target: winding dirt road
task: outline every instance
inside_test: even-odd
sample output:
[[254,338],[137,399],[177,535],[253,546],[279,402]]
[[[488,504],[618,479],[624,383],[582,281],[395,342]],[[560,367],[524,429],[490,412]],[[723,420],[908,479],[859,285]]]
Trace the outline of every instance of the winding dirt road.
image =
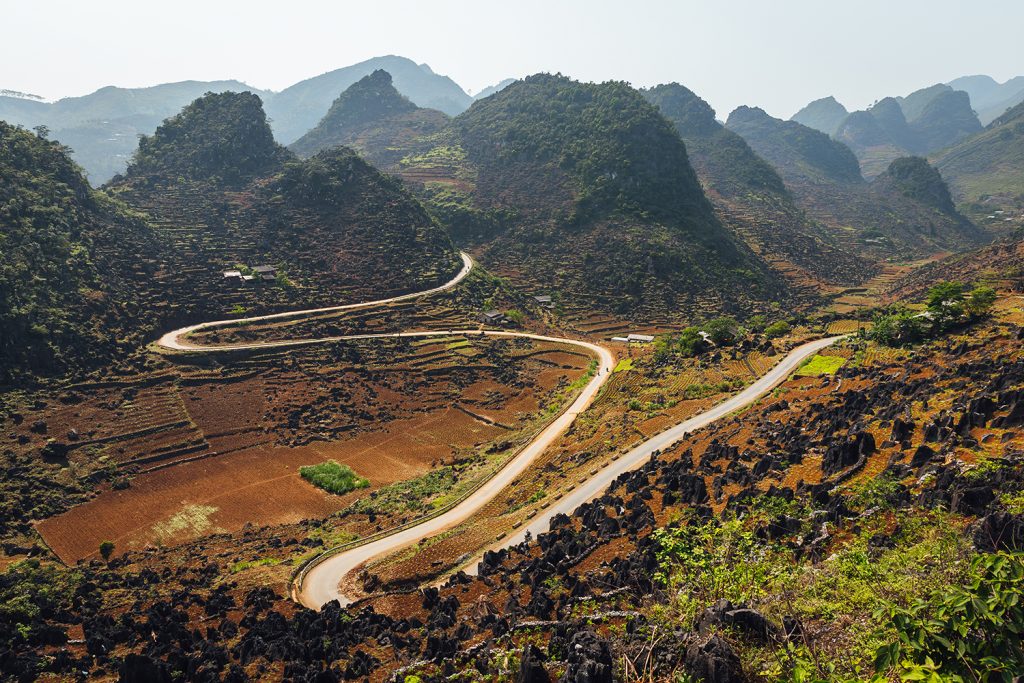
[[[594,375],[569,407],[564,411],[490,479],[447,512],[336,554],[321,556],[300,575],[293,593],[302,604],[315,610],[333,599],[346,604],[351,600],[341,592],[340,584],[348,574],[374,558],[400,550],[430,536],[455,526],[469,519],[526,470],[573,422],[592,402],[612,373],[615,360],[609,349],[588,342],[521,332],[480,330],[445,330],[355,335],[217,346],[196,344],[181,338],[195,331],[365,308],[431,295],[457,286],[471,271],[474,262],[462,251],[463,268],[451,281],[433,289],[369,302],[202,323],[169,332],[156,341],[157,346],[173,350],[198,352],[292,346],[360,339],[461,335],[522,338],[577,346],[594,355],[598,362]],[[505,546],[521,542],[528,532],[535,536],[548,530],[549,520],[558,513],[570,514],[580,505],[599,496],[618,475],[643,465],[654,453],[674,444],[686,435],[752,403],[780,383],[808,357],[838,340],[841,336],[806,343],[793,350],[765,375],[733,397],[645,441],[606,466],[584,483],[569,492],[496,546]]]

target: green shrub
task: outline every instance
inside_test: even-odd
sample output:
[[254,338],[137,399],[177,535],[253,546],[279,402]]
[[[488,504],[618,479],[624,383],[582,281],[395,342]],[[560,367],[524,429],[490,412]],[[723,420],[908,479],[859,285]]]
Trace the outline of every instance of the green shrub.
[[764,330],[764,334],[769,338],[777,338],[783,336],[791,331],[791,326],[786,321],[780,320],[767,326]]
[[1024,589],[1024,555],[1017,553],[982,554],[973,561],[968,584],[937,590],[929,598],[916,600],[907,608],[896,607],[889,610],[888,615],[897,632],[897,639],[879,648],[875,660],[878,672],[895,671],[902,680],[965,682],[1009,681],[1024,673],[1024,651],[1020,645],[1024,632],[1024,605],[1020,600]]
[[341,495],[356,489],[368,487],[371,483],[366,479],[358,476],[350,467],[332,460],[315,465],[300,467],[299,472],[302,477],[314,485],[335,494]]

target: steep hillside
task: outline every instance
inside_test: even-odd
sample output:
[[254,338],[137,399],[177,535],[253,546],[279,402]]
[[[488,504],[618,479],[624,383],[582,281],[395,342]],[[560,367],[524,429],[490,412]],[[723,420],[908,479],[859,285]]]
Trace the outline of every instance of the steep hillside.
[[743,137],[759,155],[774,165],[787,182],[804,181],[843,182],[851,183],[862,182],[858,160],[848,147],[832,139],[828,135],[793,121],[783,121],[771,117],[761,109],[741,106],[730,114],[726,126]]
[[903,156],[930,154],[949,146],[979,131],[982,127],[974,111],[968,93],[951,88],[947,85],[939,84],[913,92],[904,98],[885,97],[867,110],[849,113],[831,97],[812,102],[790,119],[827,134],[848,146],[859,160],[862,174],[869,179],[881,174],[893,160]]
[[454,120],[448,133],[425,150],[402,161],[401,174],[420,187],[435,211],[461,240],[472,245],[484,264],[540,292],[555,291],[569,309],[603,310],[636,320],[666,319],[700,307],[747,308],[776,289],[776,280],[756,257],[735,241],[716,218],[689,163],[685,147],[671,125],[636,91],[622,83],[582,84],[561,76],[536,74],[478,102]]
[[357,64],[332,71],[297,83],[276,94],[267,104],[267,112],[273,122],[275,135],[283,144],[290,144],[315,127],[327,112],[338,95],[359,80],[379,69],[385,70],[393,77],[395,88],[418,106],[438,110],[450,115],[455,115],[465,110],[473,100],[450,78],[435,74],[427,65],[418,65],[405,57],[387,56],[374,58]]
[[341,94],[318,125],[290,146],[291,150],[302,157],[308,157],[323,149],[341,145],[352,147],[379,168],[389,169],[400,160],[404,151],[415,139],[438,132],[448,124],[448,116],[436,110],[419,108],[395,89],[390,74],[383,70],[377,70],[354,84]]
[[792,116],[790,120],[794,121],[829,135],[833,135],[848,114],[848,110],[832,96],[813,101]]
[[123,173],[136,147],[139,134],[151,134],[160,122],[206,92],[253,92],[265,97],[269,94],[237,81],[185,81],[142,88],[105,87],[85,96],[64,98],[53,103],[36,102],[20,98],[0,97],[0,120],[29,127],[44,125],[50,129],[50,137],[72,148],[72,156],[85,170],[93,185],[102,184],[118,173]]
[[1002,116],[1007,110],[1024,101],[1024,76],[1019,76],[1012,78],[1000,84],[988,75],[974,75],[955,79],[946,84],[954,89],[964,91],[969,94],[972,106],[977,112],[981,123],[986,126],[994,120]]
[[985,129],[933,157],[934,162],[952,189],[954,198],[978,218],[994,224],[1005,222],[1013,216],[1024,213],[1024,102],[995,120]]
[[[450,240],[396,180],[381,174],[347,148],[329,149],[303,162],[274,142],[258,97],[247,93],[207,94],[167,121],[149,138],[144,139],[125,177],[116,179],[110,190],[151,216],[156,229],[172,246],[171,258],[161,273],[168,296],[167,308],[176,321],[187,322],[216,316],[350,302],[433,287],[449,279],[461,265]],[[262,265],[275,266],[278,276],[244,282],[223,277],[223,271],[247,269]]]
[[[769,116],[761,110],[741,107],[728,118],[727,126],[744,137],[754,150],[777,168],[801,206],[814,218],[827,226],[835,239],[845,242],[850,250],[866,250],[880,257],[895,255],[906,257],[924,256],[938,251],[963,249],[981,243],[986,238],[976,227],[950,207],[936,205],[933,199],[942,193],[934,184],[942,185],[942,180],[922,167],[920,161],[908,163],[896,160],[894,172],[869,184],[860,177],[857,159],[843,144],[793,121],[782,121]],[[908,169],[914,172],[905,177],[903,171]],[[922,191],[929,186],[931,193]]]
[[863,175],[868,178],[873,178],[885,170],[891,162],[897,158],[912,154],[919,148],[918,137],[907,123],[900,106],[895,98],[888,97],[880,101],[868,110],[851,113],[839,126],[835,132],[834,137],[848,146],[859,159]]
[[189,105],[180,113],[166,120],[152,136],[143,136],[139,142],[139,148],[128,171],[129,176],[149,176],[182,177],[192,180],[206,180],[233,185],[246,182],[257,176],[266,174],[278,167],[289,157],[285,149],[276,144],[264,115],[260,98],[252,93],[229,93],[209,93]]
[[872,271],[869,265],[853,254],[845,253],[823,241],[820,229],[812,224],[794,202],[782,179],[773,167],[758,156],[741,137],[718,122],[710,105],[681,84],[667,84],[644,91],[644,95],[673,124],[686,145],[689,158],[706,192],[724,222],[755,251],[789,276],[796,284],[808,276],[826,282],[855,283]]
[[76,373],[120,358],[126,350],[141,344],[156,322],[147,307],[149,279],[162,252],[158,241],[144,222],[108,197],[91,189],[63,146],[0,121],[0,227],[0,387],[33,375]]
[[945,90],[940,92],[923,106],[919,114],[915,116],[907,116],[907,120],[917,137],[920,152],[927,154],[947,147],[983,129],[972,108],[968,94],[962,91]]

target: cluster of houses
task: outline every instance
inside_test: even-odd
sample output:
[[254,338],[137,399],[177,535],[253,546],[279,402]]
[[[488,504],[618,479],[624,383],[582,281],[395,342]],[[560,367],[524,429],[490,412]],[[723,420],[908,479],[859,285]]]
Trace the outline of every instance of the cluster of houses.
[[[503,312],[498,310],[489,310],[480,314],[478,317],[479,322],[491,325],[500,325],[509,322],[507,315]],[[551,295],[537,295],[532,298],[540,308],[554,309],[554,303]]]
[[277,271],[276,267],[268,265],[260,265],[251,269],[251,274],[245,274],[240,270],[231,270],[223,271],[223,282],[231,284],[242,284],[257,280],[271,282],[276,280],[277,275]]

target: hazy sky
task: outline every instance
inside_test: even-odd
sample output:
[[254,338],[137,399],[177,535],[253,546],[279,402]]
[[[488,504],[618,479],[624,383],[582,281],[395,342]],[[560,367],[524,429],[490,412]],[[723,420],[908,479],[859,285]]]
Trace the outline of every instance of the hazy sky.
[[4,29],[0,41],[0,86],[53,98],[85,94],[105,85],[134,87],[181,80],[239,79],[257,87],[277,90],[302,79],[378,55],[399,54],[424,63],[474,92],[501,79],[543,71],[560,72],[582,80],[626,80],[639,87],[678,80],[709,101],[723,118],[740,103],[760,106],[785,118],[808,101],[832,93],[851,109],[864,107],[876,99],[967,74],[986,73],[1001,81],[1024,72],[1024,0],[734,0],[724,1],[611,0],[519,0],[493,3],[486,0],[295,0],[270,2],[265,0],[3,0]]

